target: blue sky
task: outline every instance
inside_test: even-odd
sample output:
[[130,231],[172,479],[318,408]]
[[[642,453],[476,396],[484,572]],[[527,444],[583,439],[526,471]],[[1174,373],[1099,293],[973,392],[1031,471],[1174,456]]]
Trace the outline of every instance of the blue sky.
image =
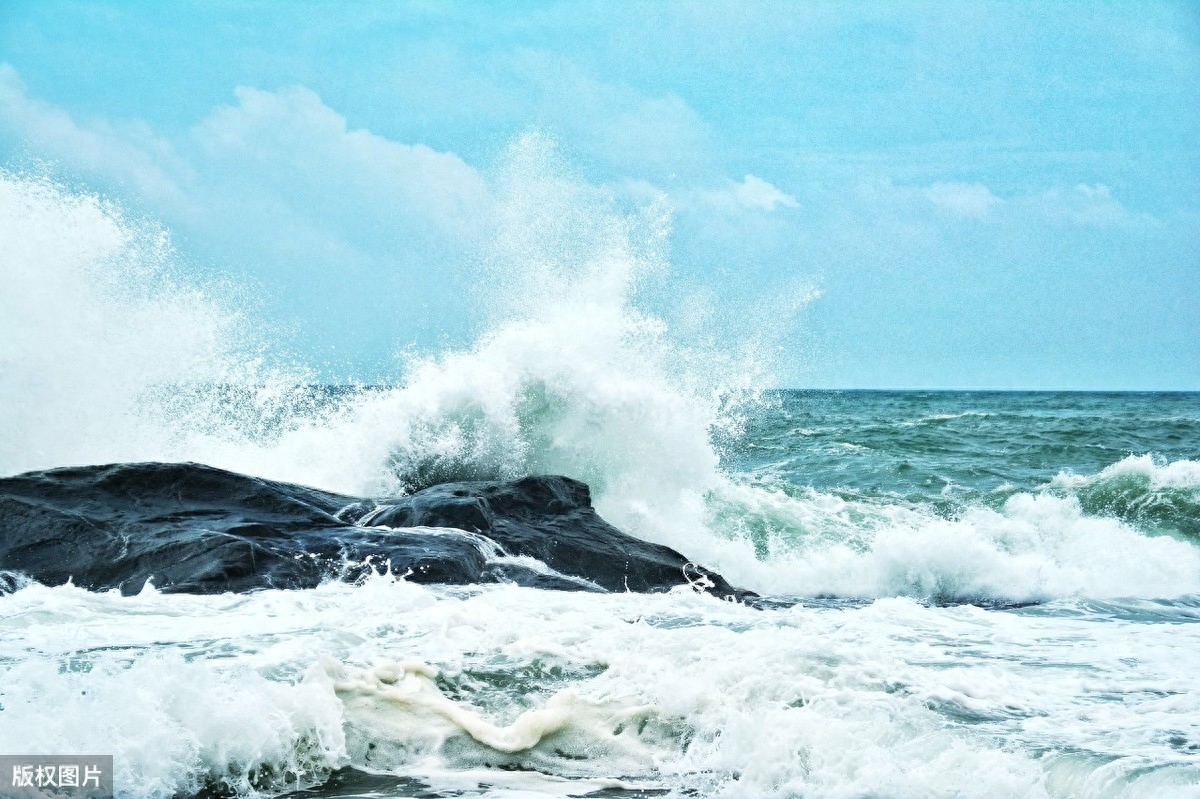
[[388,374],[398,350],[463,344],[482,329],[477,287],[488,242],[481,225],[513,139],[534,130],[553,142],[573,179],[605,190],[619,206],[664,196],[672,211],[671,274],[646,288],[643,303],[668,319],[700,303],[708,309],[714,334],[734,338],[773,327],[780,384],[822,387],[1200,389],[1200,3],[396,3],[73,2],[9,0],[0,9],[0,161],[16,169],[40,169],[112,197],[169,228],[183,263],[207,280],[225,276],[252,288],[264,319],[289,332],[292,347],[329,376],[375,379]]

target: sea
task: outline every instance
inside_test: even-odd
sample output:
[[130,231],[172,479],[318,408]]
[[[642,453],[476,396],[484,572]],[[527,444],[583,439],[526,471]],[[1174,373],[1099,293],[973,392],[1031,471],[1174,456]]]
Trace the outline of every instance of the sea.
[[[726,601],[684,587],[660,594],[555,592],[504,584],[431,587],[388,574],[305,589],[200,596],[160,593],[151,582],[133,596],[7,577],[14,590],[0,596],[0,754],[112,754],[117,797],[806,797],[1198,797],[1200,786],[1200,393],[780,390],[770,381],[769,346],[687,335],[639,299],[641,280],[667,257],[654,242],[654,220],[573,195],[573,215],[525,263],[513,251],[481,267],[480,282],[506,269],[507,300],[493,307],[474,342],[408,358],[392,383],[331,384],[280,356],[235,293],[191,280],[166,230],[97,195],[41,177],[0,172],[0,475],[86,463],[189,461],[360,496],[390,496],[446,481],[560,473],[588,482],[599,514],[625,532],[670,546],[760,596],[755,602]],[[524,201],[559,190],[552,180],[521,194],[518,243],[561,203]]]

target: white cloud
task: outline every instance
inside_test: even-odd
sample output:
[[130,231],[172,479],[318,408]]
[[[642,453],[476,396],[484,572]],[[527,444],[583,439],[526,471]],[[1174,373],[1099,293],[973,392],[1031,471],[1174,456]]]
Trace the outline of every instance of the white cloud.
[[1003,202],[981,183],[963,183],[959,182],[943,183],[931,184],[925,192],[926,196],[940,211],[957,218],[982,219]]
[[1028,204],[1047,217],[1079,225],[1101,227],[1145,221],[1154,221],[1150,215],[1134,213],[1113,196],[1109,187],[1103,184],[1079,184],[1071,188],[1055,188],[1029,198]]
[[140,194],[151,201],[181,203],[184,197],[179,182],[189,176],[189,170],[176,154],[170,142],[152,133],[148,127],[140,123],[117,126],[106,120],[77,121],[65,112],[49,104],[29,97],[17,72],[10,64],[0,64],[0,130],[18,139],[35,145],[39,156],[52,158],[131,186]]
[[720,189],[696,192],[697,199],[711,206],[727,212],[752,211],[773,212],[779,207],[798,208],[799,204],[795,197],[784,192],[770,183],[751,174],[747,174],[742,181],[727,180],[725,186]]
[[1105,184],[1078,184],[1074,186],[1033,189],[1001,198],[980,182],[936,182],[927,186],[897,185],[887,180],[865,181],[857,187],[854,197],[860,208],[871,213],[875,221],[908,225],[915,234],[921,232],[932,242],[945,225],[963,220],[988,220],[996,224],[1010,224],[1027,229],[1064,224],[1091,227],[1100,227],[1156,224],[1156,218],[1149,214],[1133,210],[1122,204]]
[[16,69],[0,63],[0,131],[25,145],[33,154],[131,189],[165,215],[194,221],[239,218],[246,222],[265,215],[306,217],[315,220],[334,207],[395,225],[407,219],[462,235],[489,202],[483,176],[454,153],[439,152],[421,144],[402,144],[365,130],[350,129],[345,118],[324,104],[313,91],[297,85],[274,92],[242,87],[235,90],[237,103],[218,107],[184,136],[172,140],[158,135],[141,121],[77,120],[59,108],[28,96]]
[[[156,135],[145,123],[73,118],[63,110],[28,96],[14,68],[0,65],[0,136],[36,157],[56,160],[67,173],[95,182],[97,188],[148,208],[187,245],[188,256],[238,274],[238,282],[260,286],[283,319],[304,319],[304,335],[331,346],[346,335],[371,359],[399,341],[465,317],[461,287],[450,277],[461,273],[487,230],[493,200],[483,175],[455,154],[395,141],[367,130],[355,129],[308,88],[296,86],[273,91],[238,87],[235,102],[217,107],[190,129],[170,138]],[[406,297],[403,314],[394,308],[398,297]]]
[[273,92],[245,87],[236,88],[237,104],[216,109],[192,130],[193,139],[208,165],[251,171],[257,183],[275,186],[311,200],[334,190],[340,200],[369,213],[406,215],[461,229],[487,204],[487,190],[481,175],[455,154],[439,152],[424,145],[398,143],[363,129],[350,129],[345,118],[323,103],[317,94],[299,85]]
[[798,207],[798,202],[794,197],[780,190],[773,185],[753,175],[747,174],[742,183],[732,183],[732,190],[733,196],[742,206],[752,209],[764,210],[770,212],[780,205],[788,207]]

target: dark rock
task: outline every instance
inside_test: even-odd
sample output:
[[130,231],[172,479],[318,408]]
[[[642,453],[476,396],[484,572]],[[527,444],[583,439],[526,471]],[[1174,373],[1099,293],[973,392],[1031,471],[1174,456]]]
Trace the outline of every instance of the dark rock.
[[262,587],[307,588],[340,573],[353,579],[371,568],[393,568],[431,582],[472,582],[478,580],[487,562],[473,541],[451,536],[426,536],[407,531],[386,532],[355,527],[333,515],[353,499],[298,486],[262,480],[195,464],[124,464],[36,472],[0,480],[0,569],[26,574],[43,583],[60,584],[69,580],[93,591],[116,588],[127,594],[139,591],[148,579],[163,591],[197,593],[244,591]]
[[388,569],[415,582],[453,584],[503,581],[557,590],[662,591],[687,582],[722,597],[747,597],[716,574],[694,564],[672,549],[629,537],[601,519],[592,508],[587,485],[564,477],[529,477],[511,482],[475,482],[438,485],[399,499],[376,502],[233,473],[202,465],[147,463],[57,469],[0,479],[0,572],[23,574],[51,586],[71,580],[83,588],[136,593],[149,579],[162,591],[195,593],[238,592],[268,587],[305,589],[330,578],[356,580],[371,571]]
[[722,577],[688,561],[675,550],[628,536],[601,519],[592,507],[589,488],[582,482],[559,476],[535,476],[508,482],[469,482],[438,485],[393,502],[368,516],[365,523],[400,527],[417,525],[475,530],[497,543],[510,555],[532,557],[559,573],[585,578],[609,591],[651,592],[690,582],[712,581],[712,592],[725,597],[737,593]]

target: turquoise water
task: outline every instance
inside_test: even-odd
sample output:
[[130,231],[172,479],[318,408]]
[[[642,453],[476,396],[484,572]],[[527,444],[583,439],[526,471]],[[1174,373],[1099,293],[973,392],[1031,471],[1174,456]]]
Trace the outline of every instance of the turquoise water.
[[1154,479],[1155,465],[1200,458],[1200,393],[782,391],[770,393],[761,407],[747,417],[744,435],[727,442],[722,451],[725,469],[793,493],[811,487],[852,501],[922,504],[950,517],[975,504],[998,508],[1015,493],[1048,491],[1062,495],[1073,481],[1055,478],[1096,475],[1128,458],[1141,458],[1145,468],[1118,469],[1106,477],[1075,488],[1084,512],[1135,522],[1144,533],[1185,536],[1200,543],[1200,510],[1192,484],[1160,485]]
[[1200,393],[784,391],[769,393],[762,408],[746,418],[745,435],[723,450],[726,468],[859,497],[871,496],[938,502],[949,496],[965,503],[997,494],[1040,489],[1064,470],[1083,475],[1094,474],[1128,456],[1149,454],[1163,462],[1195,458],[1200,454]]

